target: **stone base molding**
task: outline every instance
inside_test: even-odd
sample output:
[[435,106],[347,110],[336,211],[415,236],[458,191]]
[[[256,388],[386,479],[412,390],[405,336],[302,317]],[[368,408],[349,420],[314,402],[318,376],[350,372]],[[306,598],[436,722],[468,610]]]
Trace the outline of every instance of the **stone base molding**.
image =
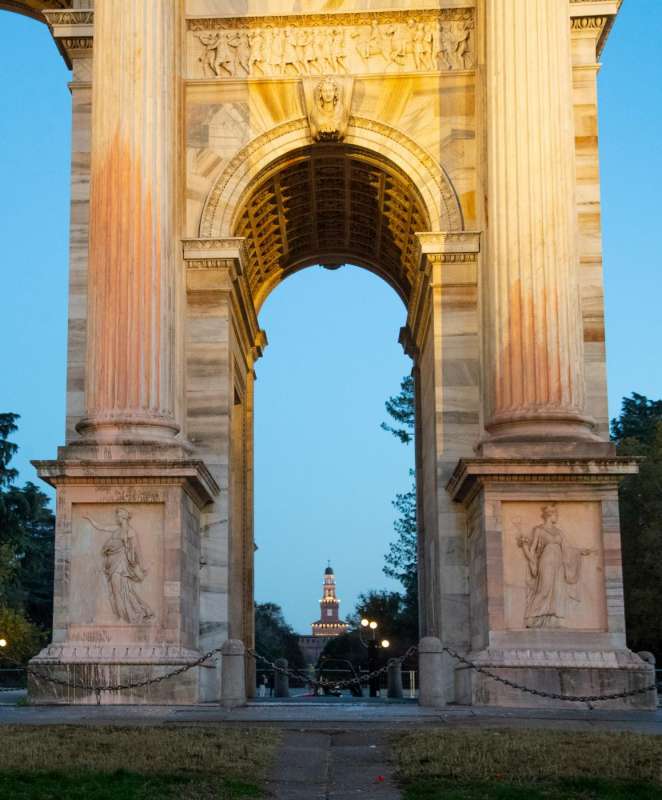
[[[652,668],[626,647],[618,503],[618,481],[637,470],[637,463],[624,457],[581,459],[461,459],[447,487],[452,499],[463,504],[467,514],[466,554],[470,601],[470,645],[464,657],[501,677],[536,691],[572,695],[606,695],[643,688],[655,682]],[[461,663],[454,664],[457,702],[505,706],[568,705],[563,699],[546,698],[509,687]],[[610,708],[653,708],[655,691],[600,704]]]
[[[84,646],[67,644],[49,646],[30,662],[31,671],[28,677],[28,689],[31,702],[42,704],[148,704],[191,705],[200,702],[218,700],[218,671],[215,663],[189,669],[173,678],[166,677],[177,669],[198,659],[200,655],[198,651],[164,646],[151,647]],[[149,685],[114,691],[102,691],[99,695],[90,689],[76,687],[124,685],[128,687],[149,680]]]
[[76,703],[191,703],[218,698],[218,678],[214,663],[194,668],[173,678],[135,688],[98,693],[83,687],[133,684],[162,677],[200,658],[199,590],[201,562],[201,527],[203,510],[220,490],[202,461],[180,459],[164,460],[146,457],[139,459],[95,461],[67,460],[36,463],[40,476],[57,488],[57,518],[55,552],[55,607],[52,643],[31,662],[30,697],[35,702]]
[[[490,648],[479,653],[469,654],[467,659],[501,678],[540,692],[578,697],[583,696],[603,696],[643,689],[655,683],[655,669],[629,650],[559,650],[553,651],[524,649],[516,650],[501,650]],[[462,663],[455,670],[456,700],[459,704],[516,707],[555,707],[582,708],[582,703],[545,697],[508,686]],[[651,691],[605,701],[594,701],[589,704],[597,709],[610,710],[627,709],[654,710],[657,704],[656,691]]]

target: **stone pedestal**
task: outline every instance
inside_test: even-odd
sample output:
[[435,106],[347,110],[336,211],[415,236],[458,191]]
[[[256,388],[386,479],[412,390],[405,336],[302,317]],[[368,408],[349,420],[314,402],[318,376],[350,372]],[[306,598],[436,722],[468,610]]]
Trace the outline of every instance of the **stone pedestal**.
[[[153,459],[118,461],[61,461],[36,463],[40,476],[56,487],[58,494],[53,642],[30,663],[41,674],[76,684],[109,685],[159,677],[199,658],[200,511],[219,490],[201,461]],[[145,688],[102,693],[103,703],[194,703],[218,696],[215,662]],[[62,687],[33,677],[30,683],[30,698],[37,702],[72,703],[96,703],[95,692]]]
[[[617,486],[620,478],[637,470],[636,464],[626,458],[592,459],[462,460],[448,486],[452,497],[466,506],[468,521],[466,548],[469,574],[471,643],[468,658],[502,677],[536,690],[569,695],[604,695],[640,688],[654,683],[654,669],[626,648]],[[509,706],[574,705],[557,699],[546,699],[505,686],[463,665],[455,666],[456,701],[467,704]],[[655,708],[655,691],[598,704],[600,708]]]

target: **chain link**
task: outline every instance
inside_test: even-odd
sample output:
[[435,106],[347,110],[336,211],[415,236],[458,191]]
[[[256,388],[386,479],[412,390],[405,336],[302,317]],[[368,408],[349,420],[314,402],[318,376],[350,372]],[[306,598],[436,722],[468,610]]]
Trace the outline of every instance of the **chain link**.
[[444,651],[461,663],[488,677],[497,682],[514,689],[540,697],[572,702],[585,703],[591,708],[592,703],[611,700],[622,699],[657,690],[655,683],[646,687],[603,695],[568,695],[536,689],[522,685],[503,677],[470,660],[447,647],[443,647]]

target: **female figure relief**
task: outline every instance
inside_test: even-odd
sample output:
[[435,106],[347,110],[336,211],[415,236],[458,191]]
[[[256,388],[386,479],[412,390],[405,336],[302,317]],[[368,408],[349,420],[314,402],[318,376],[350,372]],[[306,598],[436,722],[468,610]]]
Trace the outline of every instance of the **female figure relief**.
[[98,531],[112,534],[102,545],[103,568],[109,592],[110,603],[115,616],[129,624],[145,624],[153,619],[154,614],[148,605],[141,599],[136,590],[136,586],[143,581],[148,572],[143,566],[137,533],[130,523],[131,514],[125,508],[116,508],[116,524],[109,526],[101,525],[88,516],[83,517]]
[[525,615],[525,624],[527,628],[557,628],[562,626],[568,600],[579,602],[577,585],[580,578],[583,558],[597,552],[590,549],[581,549],[570,546],[563,531],[557,527],[558,511],[554,503],[541,507],[542,524],[533,528],[530,538],[520,535],[517,540],[517,545],[521,548],[527,563],[527,595]]

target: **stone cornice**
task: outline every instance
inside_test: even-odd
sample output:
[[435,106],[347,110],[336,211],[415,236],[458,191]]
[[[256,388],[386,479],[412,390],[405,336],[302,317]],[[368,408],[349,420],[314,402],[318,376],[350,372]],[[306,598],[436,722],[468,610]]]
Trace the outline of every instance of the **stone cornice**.
[[65,459],[53,461],[32,461],[39,476],[52,486],[58,487],[62,485],[119,485],[129,482],[132,486],[141,485],[181,485],[197,504],[201,507],[213,501],[220,491],[219,486],[202,460],[169,460],[151,459],[70,461]]
[[605,484],[616,486],[622,478],[638,473],[638,460],[627,457],[608,457],[604,458],[542,458],[538,459],[518,458],[491,459],[487,458],[467,459],[460,460],[445,488],[454,501],[464,502],[484,483],[576,483],[588,485]]
[[596,44],[596,57],[600,55],[606,43],[608,36],[621,6],[623,0],[570,0],[570,13],[573,35],[589,34],[593,34]]
[[45,10],[43,14],[54,38],[69,68],[71,69],[73,60],[82,57],[90,57],[93,44],[93,32],[94,12],[90,9],[59,9],[57,10]]

